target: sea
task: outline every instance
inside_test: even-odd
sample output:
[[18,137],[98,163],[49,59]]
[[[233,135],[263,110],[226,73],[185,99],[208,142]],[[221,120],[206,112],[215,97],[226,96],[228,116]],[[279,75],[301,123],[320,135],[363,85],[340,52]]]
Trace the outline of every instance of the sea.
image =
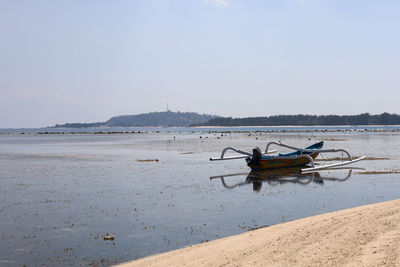
[[[93,128],[69,129],[49,128],[27,129],[0,129],[0,266],[107,266],[222,238],[273,225],[328,212],[400,198],[400,126],[334,126],[329,127],[283,127],[143,128]],[[305,174],[288,170],[253,174],[247,166],[244,159],[220,161],[210,161],[209,157],[219,157],[224,147],[233,147],[249,152],[256,147],[263,149],[270,141],[279,141],[293,146],[304,147],[323,140],[325,148],[345,148],[355,157],[366,155],[366,159],[348,167]],[[320,155],[316,164],[328,164],[341,159],[344,154]],[[289,151],[276,146],[271,148],[284,152]],[[115,237],[106,241],[106,235]]]

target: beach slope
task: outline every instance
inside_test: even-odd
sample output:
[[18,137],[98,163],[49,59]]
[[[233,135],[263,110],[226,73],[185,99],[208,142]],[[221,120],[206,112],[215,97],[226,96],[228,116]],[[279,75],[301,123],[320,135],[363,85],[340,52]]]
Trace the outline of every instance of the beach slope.
[[291,265],[314,266],[335,266],[339,265],[358,266],[400,266],[400,199],[323,214],[263,228],[237,235],[157,255],[118,265],[126,267],[131,266],[287,266]]

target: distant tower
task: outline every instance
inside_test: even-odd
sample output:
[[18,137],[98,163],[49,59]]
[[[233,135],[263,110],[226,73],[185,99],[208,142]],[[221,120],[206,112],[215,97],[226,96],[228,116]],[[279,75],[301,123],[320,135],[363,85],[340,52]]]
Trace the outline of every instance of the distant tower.
[[171,111],[169,110],[168,101],[167,103],[167,112]]

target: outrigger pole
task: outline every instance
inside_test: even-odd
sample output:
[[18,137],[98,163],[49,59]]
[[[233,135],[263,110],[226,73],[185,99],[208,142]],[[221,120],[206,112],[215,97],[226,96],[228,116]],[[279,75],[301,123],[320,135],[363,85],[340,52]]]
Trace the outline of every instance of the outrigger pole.
[[314,163],[312,160],[311,164],[313,167],[301,169],[301,171],[302,173],[315,171],[316,170],[321,170],[335,167],[342,166],[350,164],[363,160],[366,157],[364,156],[358,158],[357,159],[345,161],[337,163],[325,165],[323,165],[316,167],[315,168]]

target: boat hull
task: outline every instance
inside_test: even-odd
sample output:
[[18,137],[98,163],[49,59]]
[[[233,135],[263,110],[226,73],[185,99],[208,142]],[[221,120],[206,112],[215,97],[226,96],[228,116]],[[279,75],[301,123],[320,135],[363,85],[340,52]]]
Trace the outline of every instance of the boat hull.
[[[261,158],[258,164],[253,163],[249,161],[248,166],[253,170],[266,170],[273,169],[286,168],[306,165],[306,164],[310,163],[310,159],[307,157],[299,155],[300,156],[293,156],[287,157],[283,156],[269,157]],[[319,153],[313,153],[308,155],[314,159],[317,157]]]

